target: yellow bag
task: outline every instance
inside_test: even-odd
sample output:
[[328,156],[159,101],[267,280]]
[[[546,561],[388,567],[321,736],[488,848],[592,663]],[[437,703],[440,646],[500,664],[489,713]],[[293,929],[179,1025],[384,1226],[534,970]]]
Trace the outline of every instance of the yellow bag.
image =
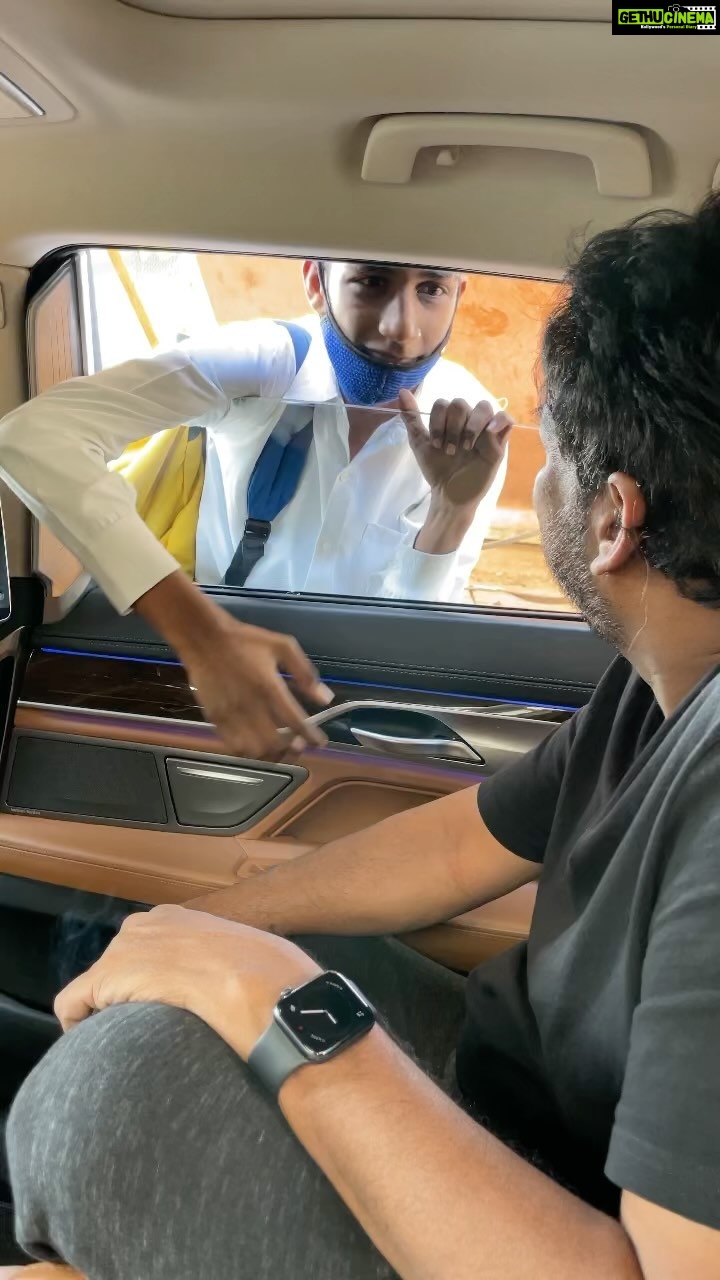
[[[194,577],[198,520],[205,475],[205,431],[184,426],[164,430],[131,444],[119,458],[108,464],[108,469],[120,474],[136,491],[136,510],[148,527],[189,576]],[[310,346],[310,334],[301,325],[279,320],[278,324],[290,335],[295,356],[295,368],[287,390],[302,367]],[[153,347],[158,344],[146,315],[144,327]],[[139,303],[137,298],[133,305],[137,315]],[[118,269],[122,279],[122,263]]]
[[200,504],[205,474],[204,432],[183,426],[165,430],[130,445],[118,459],[108,464],[110,470],[120,473],[137,493],[136,509],[151,531],[178,562],[186,574],[193,578],[195,570],[195,547]]

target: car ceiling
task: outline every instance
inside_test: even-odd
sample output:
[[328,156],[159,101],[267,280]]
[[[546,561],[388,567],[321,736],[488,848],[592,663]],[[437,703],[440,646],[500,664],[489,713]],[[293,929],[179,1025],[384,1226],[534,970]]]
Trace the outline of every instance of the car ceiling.
[[[0,9],[0,71],[39,103],[46,115],[21,117],[0,115],[3,198],[0,213],[0,259],[27,267],[58,246],[89,243],[138,244],[300,253],[306,250],[466,265],[554,276],[566,261],[569,237],[659,206],[692,207],[710,186],[720,155],[714,122],[718,115],[717,45],[713,40],[612,35],[607,0],[445,0],[442,20],[425,16],[438,6],[421,0],[111,0],[4,0]],[[436,164],[437,150],[423,150],[408,182],[366,181],[361,174],[368,136],[377,120],[401,113],[431,113],[442,118],[449,113],[505,120],[516,115],[628,125],[647,143],[652,173],[651,193],[637,197],[600,194],[589,159],[556,151],[501,146],[463,147],[453,168]]]

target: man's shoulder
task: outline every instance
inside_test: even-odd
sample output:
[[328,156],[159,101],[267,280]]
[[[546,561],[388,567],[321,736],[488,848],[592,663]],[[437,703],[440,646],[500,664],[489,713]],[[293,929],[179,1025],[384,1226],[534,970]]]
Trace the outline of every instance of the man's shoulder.
[[618,655],[611,661],[598,683],[588,703],[564,725],[566,745],[568,774],[572,776],[571,789],[579,785],[587,787],[590,778],[597,780],[604,773],[620,776],[639,758],[662,724],[663,717],[652,690],[623,656]]
[[[642,767],[637,770],[634,782],[642,789],[649,779],[658,778],[675,805],[690,794],[695,805],[699,793],[712,792],[714,812],[720,809],[720,670],[708,673],[669,716],[664,717],[651,688],[622,660],[628,673],[624,684],[616,683],[617,707],[611,733],[607,737],[610,752],[629,748],[628,759],[634,757]],[[622,682],[623,666],[613,664],[608,673],[608,703],[612,696],[612,678]],[[707,788],[710,775],[715,781]]]
[[[284,322],[271,317],[257,317],[246,319],[239,319],[226,322],[209,324],[194,332],[192,338],[178,346],[170,345],[167,350],[191,351],[197,348],[244,352],[250,347],[258,348],[285,349],[289,341],[288,331]],[[288,322],[307,329],[313,337],[312,317],[303,316]]]
[[606,715],[613,721],[629,713],[631,717],[640,709],[644,711],[657,706],[652,689],[641,677],[628,660],[622,654],[616,654],[612,658],[598,682],[590,700],[582,712],[583,720],[593,719],[596,714]]
[[[665,873],[670,881],[679,876],[686,884],[693,880],[709,891],[717,876],[717,835],[720,816],[720,673],[715,673],[675,714],[666,736],[660,778],[664,802],[664,820],[668,827]],[[712,915],[716,919],[717,907],[712,897]]]
[[[234,321],[207,329],[179,348],[172,357],[195,367],[216,385],[222,387],[232,401],[256,396],[274,398],[327,399],[327,369],[329,365],[318,329],[311,317],[302,316],[288,323],[267,317]],[[292,326],[304,329],[310,340],[309,345],[297,342]]]
[[313,312],[293,319],[290,323],[302,327],[307,333],[310,339],[310,346],[288,394],[293,399],[322,402],[332,400],[339,396],[337,380],[325,346],[320,317]]
[[[682,739],[686,753],[691,743],[695,743],[701,751],[710,751],[715,757],[715,766],[720,772],[720,754],[714,751],[720,744],[720,668],[707,675],[685,700],[673,715],[673,725],[675,739]],[[718,798],[720,803],[720,792]]]

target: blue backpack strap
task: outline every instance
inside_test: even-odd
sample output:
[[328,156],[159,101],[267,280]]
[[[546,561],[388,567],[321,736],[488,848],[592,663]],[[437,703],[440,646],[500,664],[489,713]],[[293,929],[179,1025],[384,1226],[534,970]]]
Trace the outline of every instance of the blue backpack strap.
[[302,368],[311,344],[311,335],[305,327],[296,323],[285,321],[277,321],[276,323],[287,331],[291,339],[295,357],[295,377]]
[[[264,554],[264,549],[272,530],[272,523],[295,496],[303,473],[313,434],[313,406],[309,405],[303,416],[307,419],[299,430],[295,430],[299,406],[289,404],[283,412],[259,456],[249,481],[247,499],[247,517],[243,537],[234,554],[224,578],[225,585],[243,586],[252,569]],[[303,365],[311,344],[311,335],[303,326],[289,322],[278,321],[291,337],[295,359],[295,377]]]

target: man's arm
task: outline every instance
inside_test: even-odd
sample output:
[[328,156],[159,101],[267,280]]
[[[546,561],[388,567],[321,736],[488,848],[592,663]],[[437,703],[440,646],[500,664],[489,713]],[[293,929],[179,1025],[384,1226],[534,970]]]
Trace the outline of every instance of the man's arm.
[[402,1280],[596,1280],[716,1280],[720,1274],[720,1234],[625,1192],[621,1223],[592,1208],[508,1149],[446,1097],[377,1026],[368,1037],[330,1062],[293,1073],[280,1090],[280,1105],[293,1130]]
[[491,399],[482,399],[473,407],[463,399],[436,402],[431,412],[427,429],[417,408],[417,403],[409,392],[401,392],[400,401],[403,408],[409,443],[419,467],[430,487],[430,505],[427,517],[413,545],[419,551],[441,555],[458,550],[476,521],[480,505],[491,513],[497,501],[507,470],[507,445],[514,420]]
[[127,612],[137,599],[178,568],[176,560],[160,545],[135,510],[135,492],[120,475],[107,470],[108,462],[118,457],[129,443],[191,419],[227,411],[227,398],[179,353],[151,359],[132,361],[89,377],[65,381],[15,409],[0,422],[0,475],[37,518],[49,528],[93,576],[119,612]]
[[328,933],[360,935],[403,932],[437,923],[503,895],[537,877],[541,866],[510,852],[493,837],[479,816],[476,788],[470,788],[394,816],[356,834],[340,839],[221,891],[187,902],[185,906],[281,934]]
[[425,517],[410,510],[401,516],[406,531],[389,566],[373,593],[387,598],[449,600],[460,599],[472,569],[476,564],[505,479],[507,468],[507,443],[513,420],[491,400],[482,400],[473,409],[465,400],[436,401],[426,427],[416,401],[410,392],[402,391],[399,398],[411,450],[431,493]]
[[[304,710],[290,693],[280,671],[292,676],[296,690],[310,702],[328,703],[331,695],[319,685],[316,671],[293,639],[237,623],[188,581],[136,512],[134,492],[121,476],[106,469],[130,442],[181,423],[221,420],[234,396],[272,391],[287,383],[294,360],[290,338],[276,326],[261,328],[266,347],[261,347],[254,325],[227,326],[222,347],[183,350],[125,364],[61,384],[19,407],[0,422],[0,474],[30,509],[61,539],[94,577],[120,612],[134,609],[167,640],[185,666],[206,715],[214,724],[229,751],[254,758],[276,753],[289,743],[278,738],[278,727],[291,729],[299,747],[306,741],[322,744],[325,735],[305,723]],[[270,343],[283,343],[276,353]]]
[[[703,755],[690,749],[684,769],[676,770],[667,799],[672,820],[661,830],[662,868],[643,965],[642,995],[632,1019],[628,1059],[605,1167],[607,1176],[623,1190],[619,1222],[594,1211],[505,1148],[453,1105],[378,1028],[330,1063],[296,1072],[282,1087],[279,1101],[294,1131],[403,1280],[651,1280],[719,1280],[720,1240],[718,1205],[718,1079],[716,1047],[720,1022],[720,951],[717,940],[718,903],[717,874],[718,762],[717,735],[710,735]],[[714,725],[715,706],[710,704],[705,724]]]
[[294,363],[291,339],[279,326],[257,323],[227,326],[219,332],[216,346],[187,347],[143,359],[132,360],[92,375],[63,382],[15,409],[0,422],[0,475],[34,513],[76,556],[97,581],[119,612],[127,612],[137,599],[178,568],[177,563],[157,541],[136,512],[134,491],[120,475],[107,470],[107,463],[120,456],[129,443],[182,424],[213,425],[224,418],[233,399],[245,395],[271,394],[289,384]]
[[[342,1060],[323,1066],[325,1097],[311,1071],[297,1074],[283,1087],[281,1102],[293,1128],[404,1280],[573,1280],[696,1280],[715,1280],[720,1272],[718,1234],[629,1194],[623,1197],[622,1226],[586,1206],[515,1156],[453,1107],[404,1059],[401,1064],[413,1075],[410,1083],[397,1074],[395,1096],[389,1098],[387,1088],[365,1072],[364,1091],[354,1087],[349,1109],[345,1090],[350,1088],[350,1077],[329,1079]],[[12,1280],[84,1280],[78,1272],[60,1265],[43,1263],[20,1269],[0,1267],[0,1276]],[[358,1146],[352,1124],[356,1106],[368,1105],[358,1125],[361,1148],[371,1148],[366,1190],[356,1193]],[[383,1116],[403,1131],[382,1136],[389,1149],[373,1147],[382,1105],[394,1108]],[[433,1184],[436,1165],[444,1177],[448,1156],[454,1160],[456,1185],[446,1188]],[[419,1176],[415,1136],[423,1147],[432,1144],[425,1170],[434,1174]],[[418,1100],[423,1106],[419,1129],[413,1127],[411,1143],[407,1142],[412,1109]],[[393,1183],[389,1200],[385,1183],[399,1163],[410,1164]],[[461,1122],[458,1136],[445,1123],[437,1133],[431,1124],[442,1118]],[[428,1113],[425,1099],[415,1096],[418,1083],[431,1094],[435,1107]],[[475,1179],[478,1158],[485,1165],[480,1186]],[[361,1072],[358,1044],[354,1071]],[[349,1120],[353,1142],[344,1139]],[[449,1153],[448,1146],[457,1136],[459,1144]],[[411,1241],[395,1240],[398,1230]],[[472,1167],[465,1162],[469,1153],[474,1157]],[[386,1044],[388,1065],[393,1048]]]
[[[279,1103],[292,1129],[402,1280],[638,1280],[716,1280],[720,1272],[720,1234],[629,1193],[623,1195],[621,1223],[588,1206],[498,1142],[429,1080],[378,1025],[363,1039],[329,1062],[300,1068],[280,1088]],[[130,916],[103,956],[59,995],[54,1009],[66,1032],[94,1012],[117,1004],[147,1000],[176,1005],[203,1019],[246,1062],[269,1023],[279,993],[316,977],[319,966],[294,944],[265,932],[174,906]]]
[[405,513],[401,520],[407,531],[374,594],[382,597],[410,600],[461,601],[472,572],[477,564],[506,478],[507,460],[505,455],[489,490],[478,504],[467,508],[450,506],[442,497],[431,497],[427,514],[422,525],[415,513]]
[[[307,721],[306,713],[293,694],[297,693],[309,702],[324,705],[332,701],[332,692],[320,683],[317,671],[294,638],[238,622],[202,593],[179,569],[158,583],[135,603],[135,611],[163,636],[181,660],[206,717],[214,725],[228,752],[252,759],[274,756],[293,757],[309,743],[320,746],[326,742],[324,732]],[[291,677],[289,686],[281,672]],[[290,731],[281,737],[277,730]]]

